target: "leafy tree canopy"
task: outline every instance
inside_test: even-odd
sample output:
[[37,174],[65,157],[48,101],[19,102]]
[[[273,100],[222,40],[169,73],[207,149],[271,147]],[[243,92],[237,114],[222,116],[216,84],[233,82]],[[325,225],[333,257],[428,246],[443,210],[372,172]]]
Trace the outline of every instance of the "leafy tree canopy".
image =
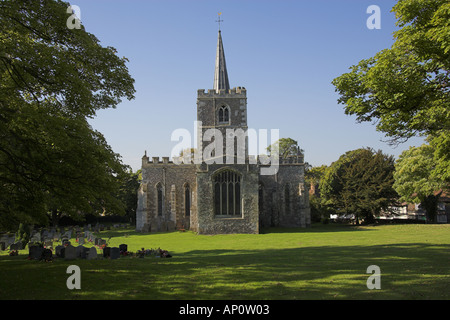
[[447,137],[450,128],[450,4],[447,0],[399,0],[393,9],[398,20],[397,24],[401,29],[394,33],[395,41],[392,47],[381,51],[372,58],[363,60],[356,65],[351,67],[351,72],[344,74],[333,80],[336,90],[340,94],[339,103],[345,104],[345,114],[356,115],[358,121],[375,121],[378,129],[391,138],[391,142],[400,142],[416,135],[431,135],[444,131]]
[[295,156],[301,154],[299,153],[304,153],[304,150],[300,149],[297,141],[290,138],[281,138],[273,144],[270,146],[266,148],[269,153],[273,151],[271,150],[277,150],[274,148],[278,148],[278,153],[281,158],[286,158],[290,156]]
[[7,1],[0,1],[0,96],[0,227],[10,228],[20,223],[46,223],[47,212],[58,209],[76,216],[81,212],[103,211],[123,213],[123,203],[116,197],[120,184],[120,180],[127,168],[121,161],[120,155],[114,153],[102,135],[88,124],[87,119],[95,116],[97,110],[118,106],[122,98],[134,99],[134,81],[128,73],[126,58],[119,58],[114,48],[101,46],[97,38],[83,29],[70,29],[66,26],[68,3],[54,0],[28,1]]
[[382,210],[387,208],[396,202],[397,195],[392,186],[394,182],[393,174],[394,170],[394,157],[385,155],[381,152],[368,148],[364,149],[359,149],[347,152],[336,161],[329,166],[320,181],[320,189],[321,195],[326,201],[326,206],[332,206],[337,214],[354,214],[357,219],[364,218],[367,222],[371,222],[374,216],[379,215]]

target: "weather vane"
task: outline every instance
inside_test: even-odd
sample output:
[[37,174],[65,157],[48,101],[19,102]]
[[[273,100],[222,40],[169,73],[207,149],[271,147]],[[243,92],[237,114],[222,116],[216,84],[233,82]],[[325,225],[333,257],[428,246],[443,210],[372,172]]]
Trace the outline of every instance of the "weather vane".
[[215,21],[218,22],[219,26],[219,32],[220,30],[220,23],[224,21],[220,19],[220,17],[222,13],[220,11],[218,14],[218,20]]

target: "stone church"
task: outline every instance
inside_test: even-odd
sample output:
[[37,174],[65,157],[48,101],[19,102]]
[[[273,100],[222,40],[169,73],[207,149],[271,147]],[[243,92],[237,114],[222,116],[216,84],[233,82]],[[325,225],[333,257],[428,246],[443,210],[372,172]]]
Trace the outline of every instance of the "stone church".
[[[262,227],[278,226],[283,227],[308,227],[310,223],[309,193],[304,178],[305,169],[304,156],[299,150],[296,155],[276,159],[277,169],[268,174],[271,164],[267,162],[267,158],[248,156],[248,136],[238,137],[235,132],[247,132],[247,93],[244,87],[230,88],[221,33],[219,29],[218,37],[213,89],[197,91],[197,148],[203,152],[197,152],[195,157],[163,158],[155,157],[149,158],[146,153],[142,159],[142,181],[138,191],[138,204],[136,222],[136,230],[142,232],[170,231],[180,229],[191,230],[200,234],[258,233]],[[225,142],[220,141],[219,137],[231,138]],[[205,141],[214,141],[205,148]]]

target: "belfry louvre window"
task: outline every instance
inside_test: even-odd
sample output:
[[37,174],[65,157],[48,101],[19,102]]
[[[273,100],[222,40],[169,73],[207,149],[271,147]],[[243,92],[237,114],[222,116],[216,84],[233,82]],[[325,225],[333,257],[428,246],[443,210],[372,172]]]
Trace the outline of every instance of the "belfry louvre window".
[[228,107],[224,106],[222,106],[219,110],[219,123],[229,123],[229,119],[230,111]]
[[226,170],[228,171],[223,171],[215,175],[213,179],[214,185],[214,206],[216,215],[227,216],[232,216],[241,215],[241,176],[238,174],[230,170]]

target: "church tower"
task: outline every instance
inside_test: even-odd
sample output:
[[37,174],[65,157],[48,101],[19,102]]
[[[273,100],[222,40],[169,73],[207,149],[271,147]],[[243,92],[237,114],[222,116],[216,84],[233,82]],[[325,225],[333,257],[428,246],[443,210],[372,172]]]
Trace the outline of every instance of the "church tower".
[[229,80],[221,31],[219,29],[217,42],[213,88],[206,91],[202,89],[198,90],[197,103],[197,143],[198,151],[202,158],[202,163],[197,165],[197,206],[198,210],[197,221],[191,221],[191,228],[200,233],[210,234],[223,233],[258,233],[258,165],[249,163],[248,159],[247,118],[247,93],[244,87],[230,88]]
[[243,87],[230,88],[221,31],[219,29],[218,36],[216,54],[213,89],[206,91],[198,89],[197,104],[198,137],[197,144],[204,160],[208,163],[245,163],[248,156],[248,141],[246,136],[247,130],[247,102],[246,89]]

